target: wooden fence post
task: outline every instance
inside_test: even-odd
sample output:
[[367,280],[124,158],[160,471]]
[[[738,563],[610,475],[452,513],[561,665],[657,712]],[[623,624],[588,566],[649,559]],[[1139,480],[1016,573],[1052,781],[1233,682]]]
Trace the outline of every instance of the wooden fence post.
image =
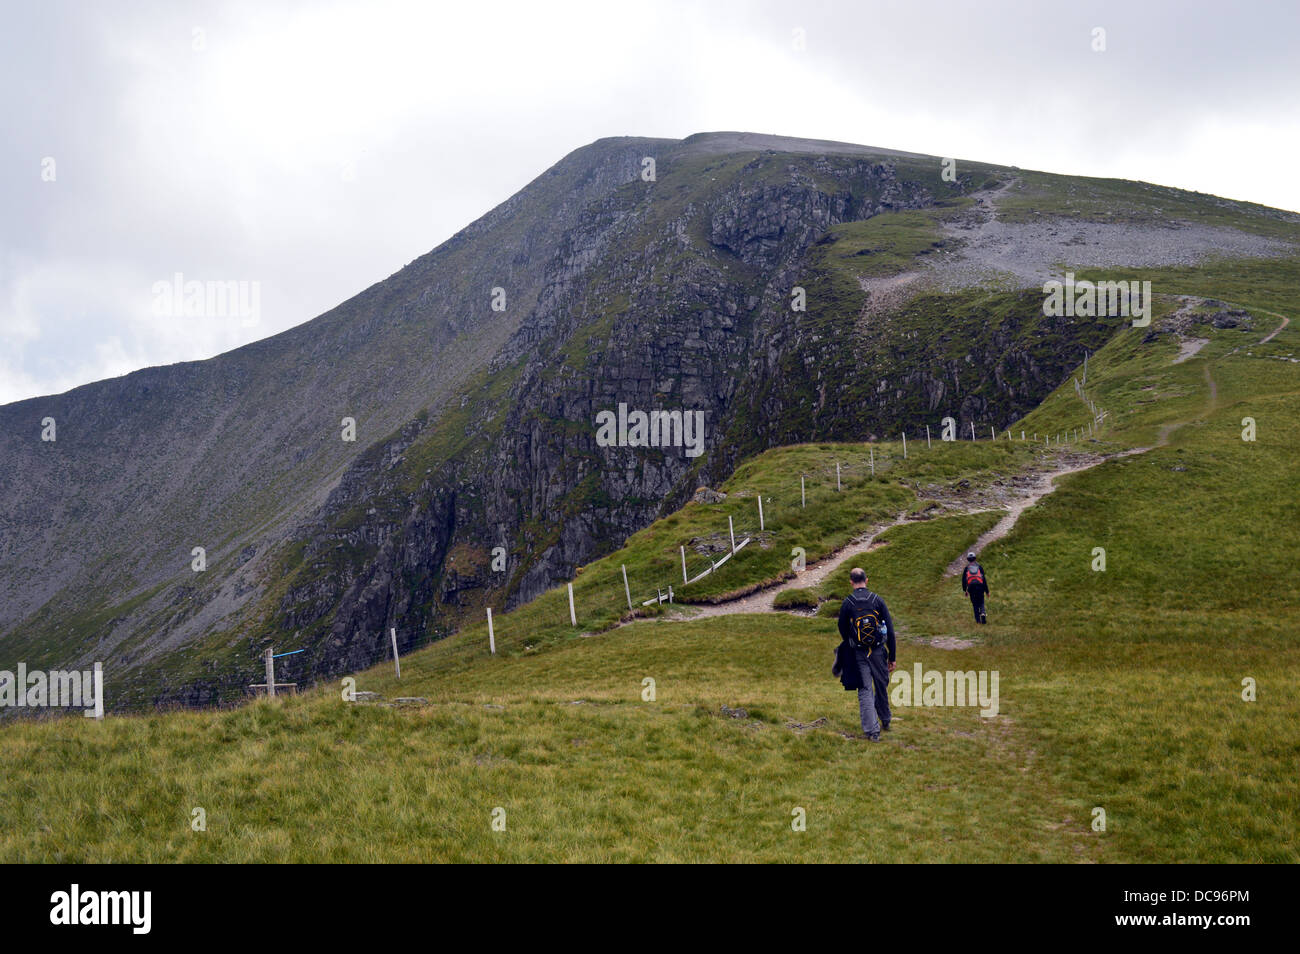
[[760,525],[760,531],[764,530],[765,526],[763,509],[761,493],[758,496],[758,510]]
[[396,673],[396,678],[400,680],[401,673],[400,666],[395,626],[390,631],[394,661]]
[[630,587],[629,587],[625,564],[622,566],[622,574],[625,587],[625,593],[629,610],[632,610],[632,603],[630,595]]
[[492,612],[491,608],[487,607],[487,616],[490,650],[491,654],[495,655],[495,649],[494,630]]
[[569,608],[570,610],[571,624],[576,628],[576,613],[574,601],[573,586],[571,582],[567,584]]
[[272,648],[268,648],[265,653],[265,672],[267,695],[272,698],[275,696],[274,663],[273,660],[273,652]]
[[684,586],[688,581],[684,544],[680,548]]

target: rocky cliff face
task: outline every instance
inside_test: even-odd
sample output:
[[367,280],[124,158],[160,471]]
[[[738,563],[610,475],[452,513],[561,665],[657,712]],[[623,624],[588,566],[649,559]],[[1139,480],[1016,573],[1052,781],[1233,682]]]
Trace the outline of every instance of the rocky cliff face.
[[[553,249],[582,221],[586,207],[636,176],[642,157],[672,142],[642,138],[599,141],[565,158],[515,196],[423,257],[312,322],[210,360],[153,368],[55,395],[0,406],[0,653],[0,667],[15,662],[65,667],[103,659],[112,685],[193,655],[193,672],[236,663],[225,647],[252,629],[250,607],[267,599],[266,586],[293,528],[309,523],[341,479],[364,469],[366,449],[430,410],[437,416],[509,338],[546,288]],[[491,291],[504,284],[511,293],[507,312],[493,311]],[[356,420],[356,442],[341,440],[341,420]],[[57,440],[41,441],[42,420],[57,421]],[[196,545],[206,552],[206,569],[191,569]],[[328,585],[316,580],[306,585],[328,593]],[[240,643],[240,664],[251,658]]]

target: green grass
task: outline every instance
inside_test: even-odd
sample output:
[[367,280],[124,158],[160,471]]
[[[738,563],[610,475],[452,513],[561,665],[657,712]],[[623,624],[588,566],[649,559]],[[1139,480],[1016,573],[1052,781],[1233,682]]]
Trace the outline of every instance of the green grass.
[[773,599],[773,606],[777,609],[816,609],[820,602],[817,590],[810,588],[790,588],[782,591]]
[[1297,222],[1295,214],[1251,203],[1224,199],[1214,196],[1136,181],[1068,176],[1032,171],[1015,172],[1022,184],[999,199],[999,217],[1008,222],[1034,221],[1045,216],[1059,216],[1105,223],[1130,223],[1165,227],[1173,220],[1205,225],[1228,227],[1294,242]]
[[[1070,477],[983,556],[994,586],[989,627],[970,625],[958,586],[941,569],[991,523],[991,513],[904,524],[883,535],[886,545],[858,558],[890,602],[901,628],[900,658],[905,666],[999,670],[1002,714],[986,721],[972,709],[904,708],[884,746],[852,740],[854,705],[828,673],[835,623],[785,615],[715,618],[689,623],[647,622],[488,658],[476,629],[407,658],[400,686],[384,668],[360,674],[360,689],[426,696],[430,705],[401,710],[344,704],[334,688],[223,713],[179,713],[91,722],[77,718],[5,727],[0,747],[12,777],[0,797],[0,856],[8,860],[121,861],[619,860],[1296,861],[1293,769],[1300,745],[1294,683],[1300,669],[1293,633],[1300,612],[1288,449],[1298,437],[1296,372],[1288,365],[1223,354],[1233,337],[1220,332],[1204,357],[1159,371],[1122,336],[1096,366],[1099,379],[1140,371],[1181,383],[1203,412],[1173,433],[1169,447]],[[1256,446],[1241,443],[1235,421],[1246,408],[1268,425]],[[890,825],[871,826],[860,806],[876,799],[889,804]],[[939,650],[926,644],[934,634],[971,638],[971,650]],[[1218,386],[1217,406],[1197,386],[1209,364]],[[1240,678],[1258,679],[1259,702],[1240,702]],[[1106,573],[1090,570],[1093,544],[1108,546]],[[503,643],[527,616],[527,609],[502,617]],[[1108,831],[1089,828],[1094,806],[1107,809]],[[189,830],[194,807],[207,811],[208,831]],[[790,830],[795,808],[806,810],[808,831]],[[833,576],[817,596],[839,596],[843,583]],[[492,811],[505,809],[506,831],[492,831]],[[721,716],[721,705],[749,710],[744,720]],[[744,478],[761,481],[764,469],[754,460]],[[642,699],[646,678],[655,680],[655,701]]]
[[[1299,862],[1300,762],[1300,540],[1294,449],[1300,441],[1300,367],[1251,354],[1258,332],[1202,330],[1211,342],[1192,360],[1173,366],[1174,343],[1123,330],[1090,360],[1089,389],[1113,415],[1095,450],[1151,445],[1163,433],[1167,445],[1070,476],[981,554],[992,584],[989,626],[974,626],[956,581],[941,573],[997,516],[980,513],[899,524],[801,600],[833,611],[847,565],[863,564],[899,625],[899,663],[928,669],[995,670],[1000,674],[999,716],[984,720],[974,708],[901,708],[883,745],[854,740],[856,702],[829,674],[835,621],[780,613],[615,625],[626,613],[619,567],[626,563],[640,597],[681,576],[678,542],[725,531],[726,517],[756,523],[755,492],[770,498],[767,546],[758,540],[684,598],[703,600],[785,575],[794,545],[815,561],[867,527],[915,506],[915,486],[1024,470],[1048,452],[1014,442],[944,445],[901,458],[901,447],[877,445],[877,477],[863,467],[866,445],[805,445],[778,449],[745,462],[726,484],[723,504],[692,504],[633,537],[624,549],[584,569],[575,586],[581,625],[569,627],[563,589],[497,619],[498,656],[489,657],[483,624],[404,658],[400,684],[387,666],[357,674],[358,689],[426,698],[429,703],[401,709],[343,703],[337,683],[294,698],[227,711],[19,723],[0,726],[0,861],[912,861]],[[1222,297],[1297,316],[1300,306],[1259,274],[1259,297],[1225,273]],[[1023,422],[1046,430],[1076,417],[1080,402],[1067,382]],[[1295,351],[1300,331],[1289,327],[1266,352]],[[797,474],[812,474],[807,510],[799,506]],[[1258,441],[1241,441],[1244,416],[1258,421]],[[208,831],[190,830],[193,808],[206,809]],[[967,641],[966,649],[937,649],[938,636]],[[1094,808],[1106,809],[1106,831],[1091,830]],[[1242,680],[1258,685],[1257,701],[1242,700]],[[792,831],[792,811],[802,808],[808,830]],[[506,830],[492,831],[495,808],[505,810]],[[1105,572],[1093,569],[1098,546],[1106,552]],[[845,490],[833,490],[836,459]]]
[[938,209],[880,214],[865,220],[850,222],[831,227],[818,244],[826,250],[821,260],[826,266],[844,274],[847,279],[855,282],[858,277],[886,277],[910,270],[919,258],[946,247],[939,222],[946,212]]
[[[1027,754],[1005,730],[968,710],[927,710],[924,718],[899,717],[906,744],[874,747],[841,735],[853,731],[851,698],[828,676],[834,624],[812,621],[793,633],[783,619],[737,619],[684,624],[642,624],[533,658],[499,659],[450,683],[417,668],[404,673],[404,687],[430,693],[431,706],[407,710],[352,706],[325,694],[220,713],[136,717],[83,727],[84,720],[31,725],[6,733],[5,754],[34,769],[58,761],[90,767],[94,780],[64,772],[23,771],[3,792],[0,858],[68,861],[698,861],[725,858],[738,861],[1067,860],[1099,857],[1103,846],[1076,828],[1045,841],[1065,807],[1047,780],[1023,773]],[[860,806],[902,790],[915,796],[893,802],[886,827]],[[784,725],[824,718],[830,725],[803,733]],[[191,812],[203,807],[209,830],[190,831]],[[656,679],[657,700],[642,702],[642,679]],[[808,831],[790,828],[794,808],[806,810]],[[745,720],[722,717],[721,704],[748,709]],[[506,831],[491,830],[493,809],[505,809]]]
[[930,605],[932,600],[946,619],[950,607],[938,597],[945,585],[960,594],[959,585],[955,578],[944,584],[942,576],[948,564],[968,550],[978,537],[998,521],[1002,512],[976,512],[894,527],[881,534],[876,540],[885,546],[845,560],[817,589],[817,595],[824,600],[841,601],[850,591],[849,571],[855,567],[862,567],[867,574],[871,588],[894,597],[902,596],[914,605]]

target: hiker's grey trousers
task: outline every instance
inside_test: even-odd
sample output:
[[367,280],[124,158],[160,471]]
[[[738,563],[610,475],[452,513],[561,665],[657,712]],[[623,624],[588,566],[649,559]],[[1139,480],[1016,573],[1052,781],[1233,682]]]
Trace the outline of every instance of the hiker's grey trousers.
[[872,737],[878,737],[883,729],[877,712],[875,683],[870,659],[864,650],[856,649],[855,654],[863,687],[857,690],[862,730],[865,735]]

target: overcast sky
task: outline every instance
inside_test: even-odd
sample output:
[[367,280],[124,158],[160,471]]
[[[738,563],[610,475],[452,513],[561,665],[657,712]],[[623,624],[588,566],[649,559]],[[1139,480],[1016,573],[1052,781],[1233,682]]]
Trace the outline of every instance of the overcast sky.
[[[1300,211],[1300,4],[1288,2],[951,3],[941,2],[706,2],[385,2],[35,3],[4,0],[0,47],[0,403],[62,390],[146,366],[207,357],[306,321],[405,265],[505,199],[572,149],[607,135],[683,137],[699,131],[740,130],[832,139],[1067,173],[1136,178]],[[257,321],[236,314],[189,316],[166,311],[155,286],[179,273],[188,281],[258,283]],[[1097,27],[1104,29],[1105,51],[1095,51]]]

